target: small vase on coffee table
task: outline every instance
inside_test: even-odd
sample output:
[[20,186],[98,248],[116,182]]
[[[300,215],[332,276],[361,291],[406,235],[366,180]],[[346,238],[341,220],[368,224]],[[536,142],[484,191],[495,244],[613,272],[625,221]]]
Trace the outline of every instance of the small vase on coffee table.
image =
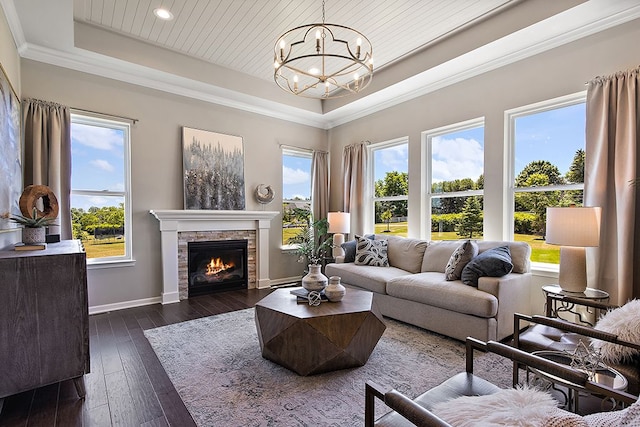
[[302,287],[309,292],[313,291],[322,292],[326,287],[328,282],[328,278],[321,272],[321,265],[310,264],[308,267],[310,272],[302,278]]

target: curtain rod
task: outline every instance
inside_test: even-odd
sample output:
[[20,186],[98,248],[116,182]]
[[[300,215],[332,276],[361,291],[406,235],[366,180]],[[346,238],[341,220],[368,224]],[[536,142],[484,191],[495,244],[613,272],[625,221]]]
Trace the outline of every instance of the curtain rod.
[[87,113],[94,114],[100,116],[120,119],[124,119],[130,121],[134,124],[138,122],[139,120],[137,119],[119,115],[104,113],[91,110],[83,109],[82,108],[70,107],[70,109],[74,111]]
[[313,153],[313,152],[328,153],[328,151],[316,150],[311,149],[287,145],[283,144],[279,144],[280,149],[281,148],[299,151],[303,151]]

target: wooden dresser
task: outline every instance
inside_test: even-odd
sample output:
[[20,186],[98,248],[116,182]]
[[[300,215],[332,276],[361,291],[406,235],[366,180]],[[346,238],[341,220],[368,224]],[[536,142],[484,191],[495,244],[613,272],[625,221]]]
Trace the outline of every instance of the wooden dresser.
[[89,339],[86,255],[80,242],[75,240],[49,244],[45,250],[30,251],[0,250],[0,398],[42,386],[73,378],[80,398],[85,395],[83,375],[89,372]]

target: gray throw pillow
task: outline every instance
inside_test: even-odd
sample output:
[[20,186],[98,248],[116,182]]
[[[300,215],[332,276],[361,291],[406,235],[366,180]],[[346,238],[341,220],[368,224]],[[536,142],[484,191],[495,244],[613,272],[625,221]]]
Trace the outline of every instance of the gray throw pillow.
[[[355,235],[356,239],[342,243],[340,246],[345,252],[343,263],[353,263],[355,260],[356,252],[357,238],[362,236]],[[368,234],[363,237],[373,240],[376,238],[373,234]]]
[[472,259],[478,255],[478,246],[475,241],[468,240],[464,242],[453,252],[445,269],[445,279],[448,281],[453,281],[461,278],[461,274],[464,268]]
[[479,277],[485,276],[492,277],[501,277],[511,272],[513,268],[511,260],[510,251],[508,246],[501,246],[484,251],[470,261],[464,268],[461,274],[461,279],[464,284],[477,287]]
[[366,265],[373,266],[388,267],[388,244],[387,240],[373,240],[361,237],[357,239],[355,263],[357,265]]

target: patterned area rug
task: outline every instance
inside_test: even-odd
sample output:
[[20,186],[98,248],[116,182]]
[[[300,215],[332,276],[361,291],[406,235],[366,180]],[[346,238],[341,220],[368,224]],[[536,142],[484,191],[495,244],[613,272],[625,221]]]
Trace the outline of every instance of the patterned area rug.
[[[413,398],[464,369],[465,351],[463,343],[386,318],[387,329],[365,366],[308,377],[302,377],[272,362],[262,358],[254,320],[254,309],[249,309],[147,330],[145,334],[189,411],[199,426],[362,426],[364,421],[364,382],[370,379],[385,387],[392,387]],[[493,354],[476,353],[474,369],[482,377],[503,387],[510,387],[511,363]],[[376,403],[379,416],[386,412],[383,405]]]

